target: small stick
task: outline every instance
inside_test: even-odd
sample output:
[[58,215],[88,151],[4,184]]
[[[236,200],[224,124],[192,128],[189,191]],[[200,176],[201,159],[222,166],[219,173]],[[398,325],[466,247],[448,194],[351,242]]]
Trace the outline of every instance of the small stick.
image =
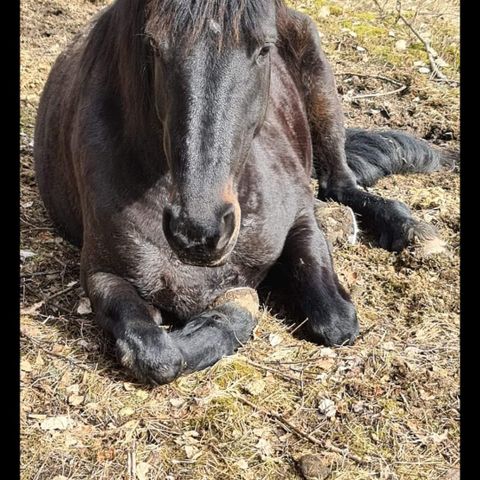
[[363,99],[390,95],[401,92],[407,88],[407,85],[393,79],[379,75],[373,75],[361,74],[345,72],[346,73],[340,73],[336,75],[345,76],[356,76],[366,78],[373,78],[385,81],[393,84],[398,86],[400,88],[386,92],[380,92],[369,94],[355,95],[357,96],[350,97],[350,100]]
[[324,442],[317,438],[303,431],[276,412],[268,412],[253,403],[241,395],[233,395],[240,401],[261,413],[272,418],[281,424],[287,427],[301,437],[323,448],[342,455],[361,465],[366,465],[368,462],[353,454],[349,453],[347,449],[342,449],[333,445],[329,442]]
[[74,281],[71,285],[51,295],[44,299],[44,302],[45,304],[57,297],[70,291],[77,286],[78,282],[79,281]]
[[291,381],[295,383],[302,383],[301,379],[290,375],[281,371],[252,361],[246,358],[242,358],[243,361],[248,364],[274,374],[276,374],[282,377],[287,380]]
[[376,97],[392,95],[400,92],[406,89],[408,85],[402,85],[400,88],[393,90],[385,92],[378,92],[370,94],[366,94],[358,95],[351,97],[350,96],[350,100],[355,100],[359,99],[372,98]]

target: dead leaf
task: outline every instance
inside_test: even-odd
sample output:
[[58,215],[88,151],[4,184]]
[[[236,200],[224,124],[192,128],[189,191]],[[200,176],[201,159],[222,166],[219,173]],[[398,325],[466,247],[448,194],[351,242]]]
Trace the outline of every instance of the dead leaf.
[[20,369],[25,372],[32,372],[33,368],[33,367],[30,362],[26,359],[22,359],[20,365]]
[[35,362],[35,366],[41,367],[45,365],[45,362],[42,357],[39,351],[37,354],[37,356]]
[[264,461],[273,455],[274,451],[270,442],[264,438],[260,438],[256,445],[255,446],[258,451],[260,455],[261,460]]
[[20,258],[23,263],[26,259],[36,256],[37,255],[33,252],[28,250],[20,250]]
[[43,430],[49,431],[56,430],[66,430],[74,426],[75,422],[68,416],[60,415],[61,416],[49,417],[41,422],[40,427]]
[[387,351],[391,351],[395,350],[395,345],[392,341],[388,341],[386,342],[385,342],[381,345],[382,349]]
[[446,440],[447,440],[448,436],[448,431],[446,428],[442,434],[438,434],[434,433],[431,437],[434,444],[435,443],[436,444],[441,443]]
[[77,439],[71,435],[66,435],[64,440],[65,442],[65,446],[67,447],[71,447],[76,445],[79,443],[78,439]]
[[169,401],[172,406],[176,408],[180,408],[182,406],[186,403],[186,400],[181,398],[176,398],[178,399],[173,398],[169,400]]
[[[31,316],[37,314],[40,308],[44,305],[44,300],[37,302],[30,306],[25,308],[21,308],[21,315],[29,315]],[[24,332],[28,337],[28,334],[25,330]]]
[[96,459],[97,457],[97,462],[112,461],[115,457],[115,449],[113,448],[107,448],[101,450],[97,452]]
[[458,468],[452,468],[450,469],[449,469],[446,475],[443,480],[460,480],[460,469]]
[[328,418],[332,418],[335,417],[336,413],[336,408],[335,404],[332,400],[325,398],[320,401],[318,408],[320,412]]
[[66,388],[66,392],[70,394],[74,394],[78,395],[79,394],[80,386],[79,384],[72,384]]
[[201,451],[196,447],[192,445],[185,445],[184,448],[186,455],[188,459],[194,459],[198,458],[199,454],[201,454]]
[[119,412],[120,416],[131,416],[133,413],[134,415],[134,409],[130,407],[123,407]]
[[147,391],[141,390],[137,390],[135,394],[138,398],[142,400],[146,400],[149,396],[149,393]]
[[84,396],[83,395],[79,395],[73,394],[68,399],[69,404],[73,406],[77,406],[82,404],[84,400]]
[[320,368],[324,370],[329,370],[335,365],[336,361],[332,358],[326,358],[318,361],[317,361],[315,365]]
[[243,459],[241,459],[236,462],[235,462],[239,469],[240,468],[242,470],[247,470],[249,469],[249,465],[247,461]]
[[244,390],[248,393],[254,396],[258,395],[263,392],[265,388],[265,384],[264,380],[260,379],[256,380],[251,381],[244,385]]
[[336,358],[337,356],[337,354],[332,348],[326,347],[320,349],[320,355],[321,357],[330,358]]

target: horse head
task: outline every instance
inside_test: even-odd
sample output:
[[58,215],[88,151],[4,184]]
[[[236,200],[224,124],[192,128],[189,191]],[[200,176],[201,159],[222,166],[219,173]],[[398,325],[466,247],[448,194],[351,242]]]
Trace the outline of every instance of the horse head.
[[264,0],[197,2],[168,0],[151,2],[147,14],[146,31],[153,53],[153,85],[156,111],[162,125],[164,152],[172,180],[170,204],[165,207],[163,226],[165,235],[171,247],[184,263],[206,266],[221,265],[235,247],[240,227],[241,210],[237,196],[237,185],[253,139],[260,129],[267,107],[270,79],[270,51],[276,40],[275,2]]

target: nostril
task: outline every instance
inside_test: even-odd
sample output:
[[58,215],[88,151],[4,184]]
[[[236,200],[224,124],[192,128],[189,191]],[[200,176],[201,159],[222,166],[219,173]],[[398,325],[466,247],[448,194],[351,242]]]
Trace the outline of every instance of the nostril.
[[222,217],[220,228],[220,235],[216,247],[219,250],[223,249],[227,245],[230,240],[235,229],[235,209],[233,204],[230,204],[226,209]]
[[165,207],[164,209],[163,216],[163,227],[164,231],[167,235],[171,234],[172,228],[172,223],[173,217],[171,209],[169,207]]

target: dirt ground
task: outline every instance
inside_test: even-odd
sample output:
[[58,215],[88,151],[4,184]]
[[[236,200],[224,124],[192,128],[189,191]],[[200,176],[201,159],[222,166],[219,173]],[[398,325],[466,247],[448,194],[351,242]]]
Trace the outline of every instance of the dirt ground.
[[[372,191],[408,203],[417,218],[433,223],[449,246],[445,253],[424,257],[416,248],[396,254],[379,249],[364,235],[358,244],[335,246],[335,267],[358,308],[362,333],[354,346],[335,349],[322,348],[292,337],[286,323],[263,308],[256,337],[237,353],[205,371],[184,377],[167,386],[151,388],[140,385],[118,368],[109,343],[92,321],[79,286],[79,252],[59,237],[46,215],[36,189],[32,162],[33,130],[38,99],[52,63],[70,39],[96,11],[109,2],[77,0],[21,0],[21,14],[21,479],[34,479],[301,479],[307,453],[315,454],[316,478],[349,479],[457,479],[459,460],[459,172],[385,178]],[[425,46],[398,17],[394,1],[290,1],[314,17],[322,31],[324,47],[335,70],[348,126],[400,128],[442,145],[459,148],[459,85],[432,80]],[[459,29],[458,0],[401,1],[402,14],[441,57],[441,70],[450,80],[459,80]],[[383,93],[407,85],[407,89],[395,94],[356,98],[361,95]]]

